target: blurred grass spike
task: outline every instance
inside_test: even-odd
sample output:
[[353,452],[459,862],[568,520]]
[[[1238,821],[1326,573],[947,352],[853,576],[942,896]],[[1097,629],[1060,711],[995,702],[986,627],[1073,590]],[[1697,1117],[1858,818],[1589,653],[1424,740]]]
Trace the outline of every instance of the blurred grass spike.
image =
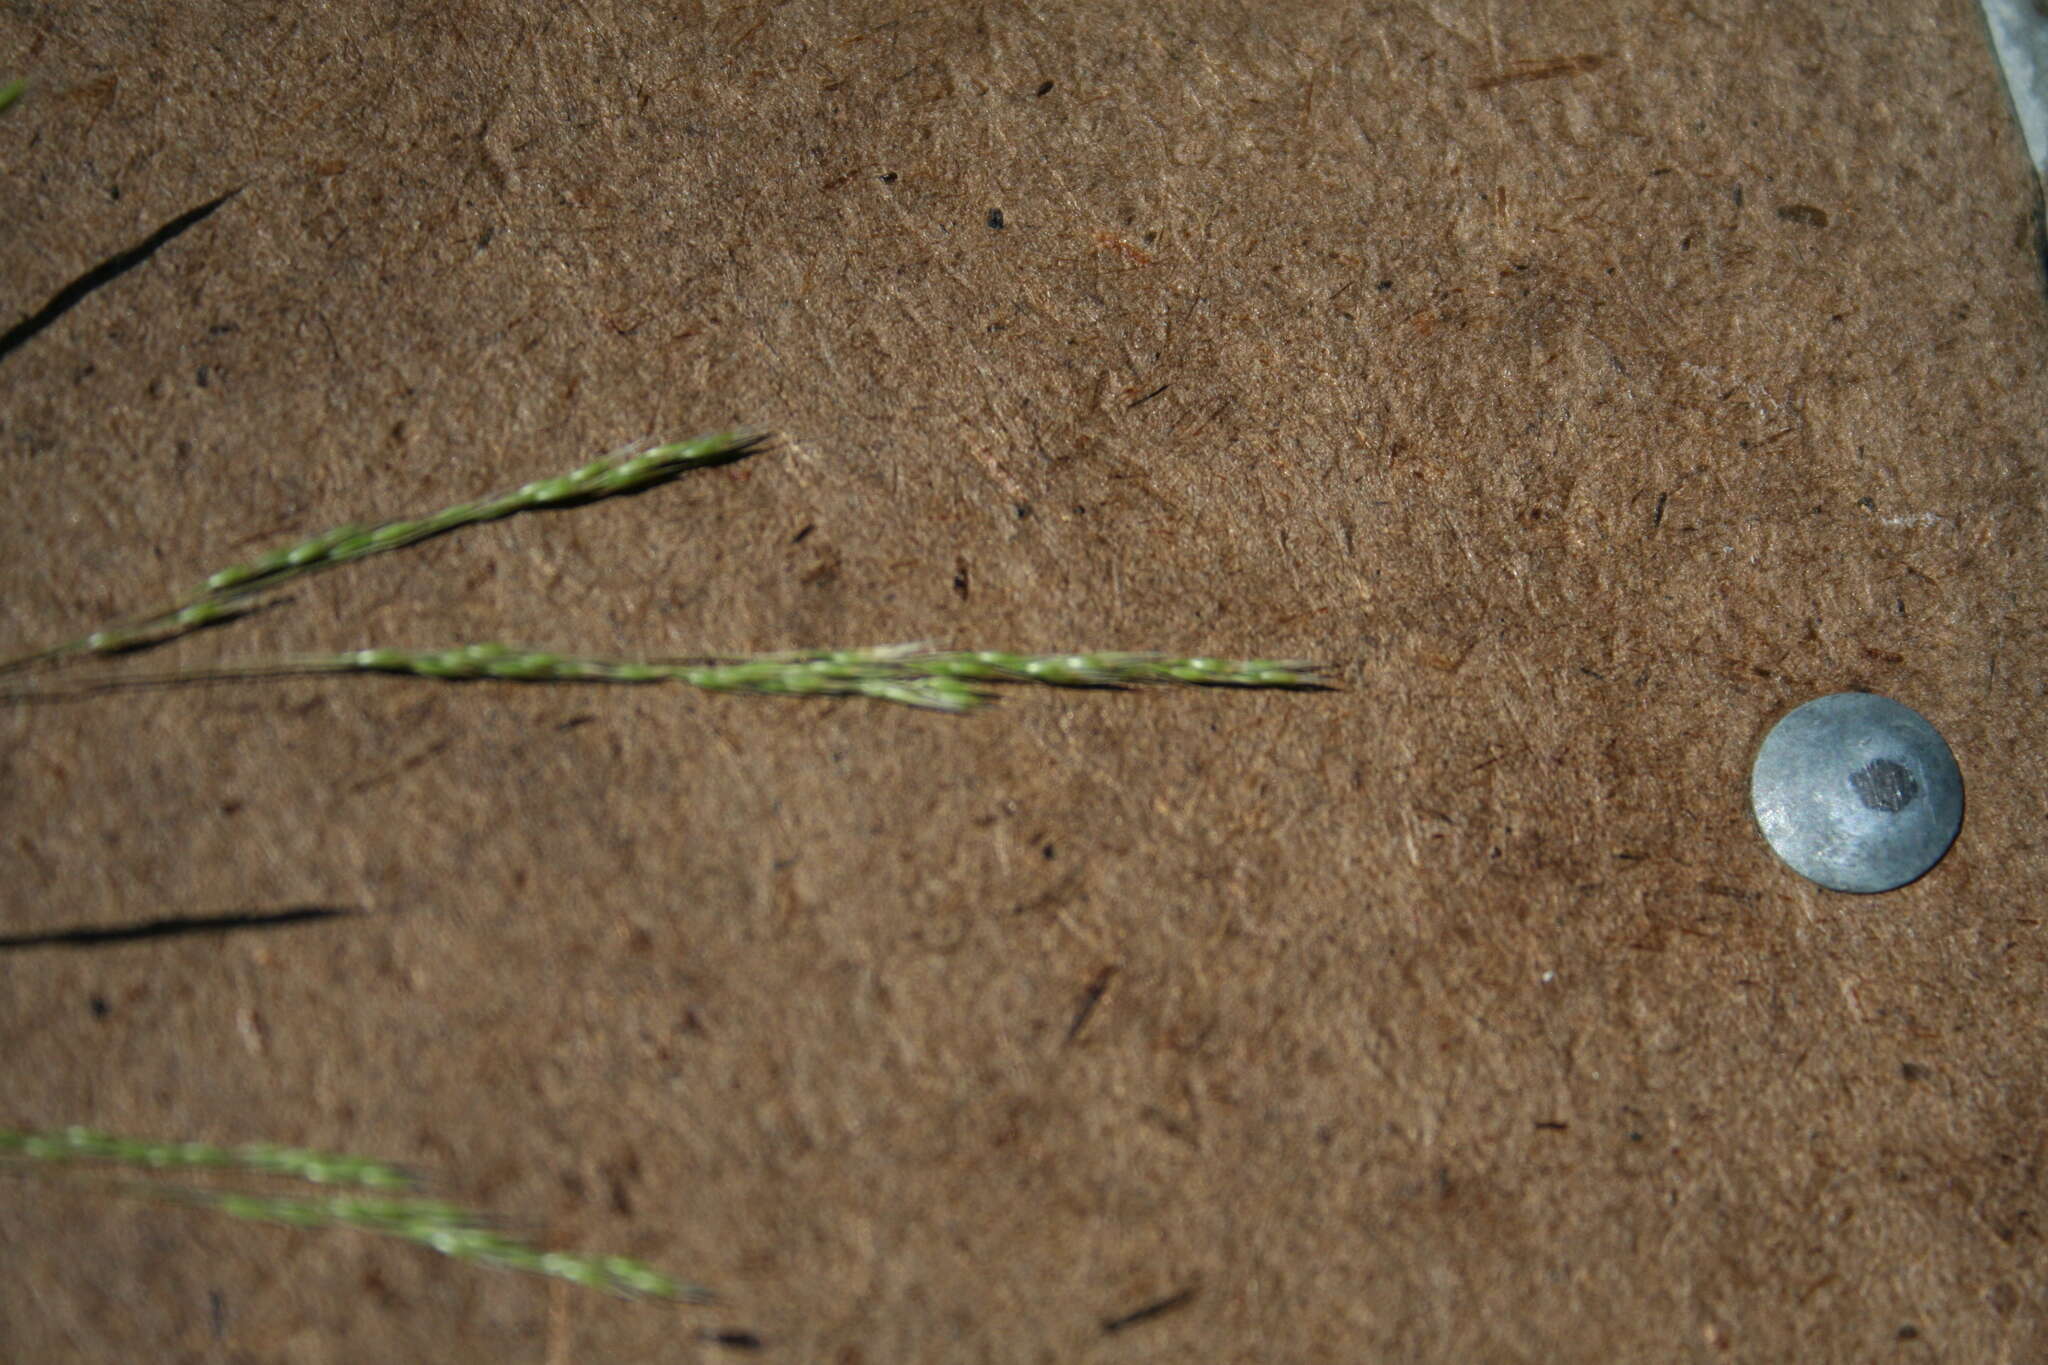
[[19,99],[27,89],[27,82],[25,78],[17,78],[0,84],[0,115],[4,115]]
[[262,1143],[227,1148],[194,1142],[164,1143],[121,1138],[77,1126],[42,1134],[0,1131],[0,1157],[13,1156],[45,1162],[102,1161],[148,1169],[202,1169],[237,1170],[295,1178],[323,1184],[350,1185],[379,1190],[405,1190],[415,1187],[415,1178],[396,1167],[368,1159]]
[[80,1126],[44,1133],[0,1131],[0,1168],[13,1164],[44,1172],[86,1161],[155,1173],[173,1169],[251,1173],[332,1185],[355,1185],[366,1191],[306,1197],[122,1181],[109,1187],[118,1193],[214,1209],[229,1216],[305,1229],[345,1228],[408,1241],[474,1264],[548,1277],[628,1297],[707,1303],[716,1299],[710,1291],[627,1257],[541,1250],[489,1226],[481,1215],[447,1202],[403,1195],[417,1182],[399,1168],[365,1158],[259,1142],[231,1147],[117,1137]]
[[702,1286],[682,1282],[651,1266],[627,1257],[541,1250],[483,1225],[473,1213],[436,1201],[337,1195],[323,1198],[260,1196],[209,1191],[161,1189],[150,1192],[176,1201],[207,1206],[234,1217],[304,1229],[344,1228],[411,1242],[450,1257],[488,1267],[543,1276],[631,1298],[659,1298],[695,1303],[714,1303],[716,1295]]
[[82,637],[0,661],[0,673],[75,654],[109,654],[162,643],[230,618],[241,601],[300,578],[424,541],[459,529],[533,511],[572,507],[657,486],[688,470],[735,461],[756,450],[766,435],[748,430],[729,430],[678,442],[631,446],[562,476],[532,481],[502,495],[457,504],[421,517],[370,524],[346,524],[281,547],[243,563],[217,570],[182,598],[166,607],[105,626]]

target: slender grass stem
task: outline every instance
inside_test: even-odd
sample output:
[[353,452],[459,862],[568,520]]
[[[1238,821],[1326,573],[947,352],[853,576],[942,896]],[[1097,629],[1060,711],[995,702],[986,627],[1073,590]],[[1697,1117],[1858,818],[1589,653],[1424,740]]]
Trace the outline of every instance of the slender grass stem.
[[0,84],[0,115],[11,108],[26,90],[28,83],[25,78],[17,78]]
[[88,634],[0,662],[0,674],[76,654],[108,654],[165,642],[233,616],[245,599],[296,580],[461,529],[531,511],[564,508],[649,488],[689,470],[742,458],[764,438],[757,434],[739,429],[646,448],[630,448],[561,476],[534,481],[499,496],[457,504],[422,517],[337,527],[217,571],[172,604],[103,627]]

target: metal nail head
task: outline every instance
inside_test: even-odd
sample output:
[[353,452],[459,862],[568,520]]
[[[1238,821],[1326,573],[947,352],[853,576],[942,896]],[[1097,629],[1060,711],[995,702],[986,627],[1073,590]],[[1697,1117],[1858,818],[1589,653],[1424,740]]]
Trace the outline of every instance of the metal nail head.
[[1839,693],[1807,702],[1787,714],[1771,729],[1758,750],[1751,776],[1752,807],[1759,827],[1774,852],[1795,871],[1828,889],[1862,893],[1885,892],[1916,880],[1939,862],[1959,832],[1963,814],[1963,779],[1949,747],[1932,725],[1912,709],[1886,698],[1866,693]]

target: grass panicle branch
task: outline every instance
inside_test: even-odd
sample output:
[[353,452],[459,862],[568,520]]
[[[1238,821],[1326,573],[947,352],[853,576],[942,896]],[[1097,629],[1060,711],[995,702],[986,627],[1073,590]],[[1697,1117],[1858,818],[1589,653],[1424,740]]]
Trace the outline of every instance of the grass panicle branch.
[[43,1133],[0,1131],[0,1165],[19,1164],[33,1171],[90,1162],[121,1168],[159,1172],[174,1169],[251,1173],[323,1184],[359,1186],[367,1193],[335,1193],[311,1197],[185,1187],[122,1181],[109,1186],[114,1192],[213,1209],[233,1217],[306,1229],[345,1228],[404,1240],[474,1264],[543,1276],[624,1296],[711,1303],[715,1296],[701,1286],[685,1283],[634,1258],[541,1250],[492,1227],[480,1215],[447,1202],[405,1195],[416,1181],[397,1167],[365,1158],[259,1143],[230,1147],[116,1137],[79,1126]]
[[528,512],[576,506],[653,487],[689,470],[732,461],[752,451],[764,437],[754,432],[734,430],[648,447],[632,447],[557,477],[533,481],[499,496],[457,504],[422,517],[337,527],[217,571],[177,601],[161,609],[127,619],[66,642],[0,661],[0,673],[75,654],[109,654],[164,642],[232,617],[247,599],[300,578],[408,546],[463,528]]
[[731,657],[624,659],[570,655],[485,643],[434,650],[380,648],[229,665],[221,668],[109,679],[93,688],[159,685],[297,675],[383,673],[442,680],[489,680],[527,682],[674,683],[710,692],[799,697],[852,696],[951,713],[968,711],[993,699],[987,684],[1034,684],[1083,688],[1164,685],[1313,689],[1324,687],[1313,665],[1292,661],[1187,657],[1119,652],[1028,654],[997,651],[931,651],[918,646],[889,646]]

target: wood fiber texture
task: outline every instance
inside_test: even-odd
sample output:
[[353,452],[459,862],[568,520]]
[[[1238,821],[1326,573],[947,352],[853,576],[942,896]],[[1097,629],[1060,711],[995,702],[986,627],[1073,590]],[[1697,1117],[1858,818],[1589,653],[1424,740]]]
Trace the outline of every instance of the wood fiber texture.
[[[420,511],[568,468],[627,439],[751,422],[780,433],[766,453],[635,498],[470,531],[293,587],[288,604],[147,656],[152,670],[307,650],[492,640],[611,654],[905,642],[1309,657],[1333,666],[1326,694],[1016,692],[976,717],[641,690],[341,678],[162,689],[0,708],[0,936],[328,905],[362,913],[275,928],[0,951],[0,1126],[300,1143],[403,1161],[554,1244],[635,1255],[722,1291],[715,1309],[617,1301],[350,1235],[280,1231],[21,1177],[0,1190],[0,1357],[10,1360],[1066,1362],[2037,1361],[2048,1357],[2044,1080],[2048,342],[2032,182],[1975,9],[1964,0],[1236,5],[9,4],[0,49],[33,87],[0,124],[4,325],[199,206],[231,198],[0,352],[0,644],[43,644],[160,600],[215,567],[337,522]],[[1969,784],[1965,833],[1931,876],[1874,899],[1821,892],[1774,863],[1745,807],[1754,745],[1791,705],[1847,687],[1888,693],[1944,730]]]

